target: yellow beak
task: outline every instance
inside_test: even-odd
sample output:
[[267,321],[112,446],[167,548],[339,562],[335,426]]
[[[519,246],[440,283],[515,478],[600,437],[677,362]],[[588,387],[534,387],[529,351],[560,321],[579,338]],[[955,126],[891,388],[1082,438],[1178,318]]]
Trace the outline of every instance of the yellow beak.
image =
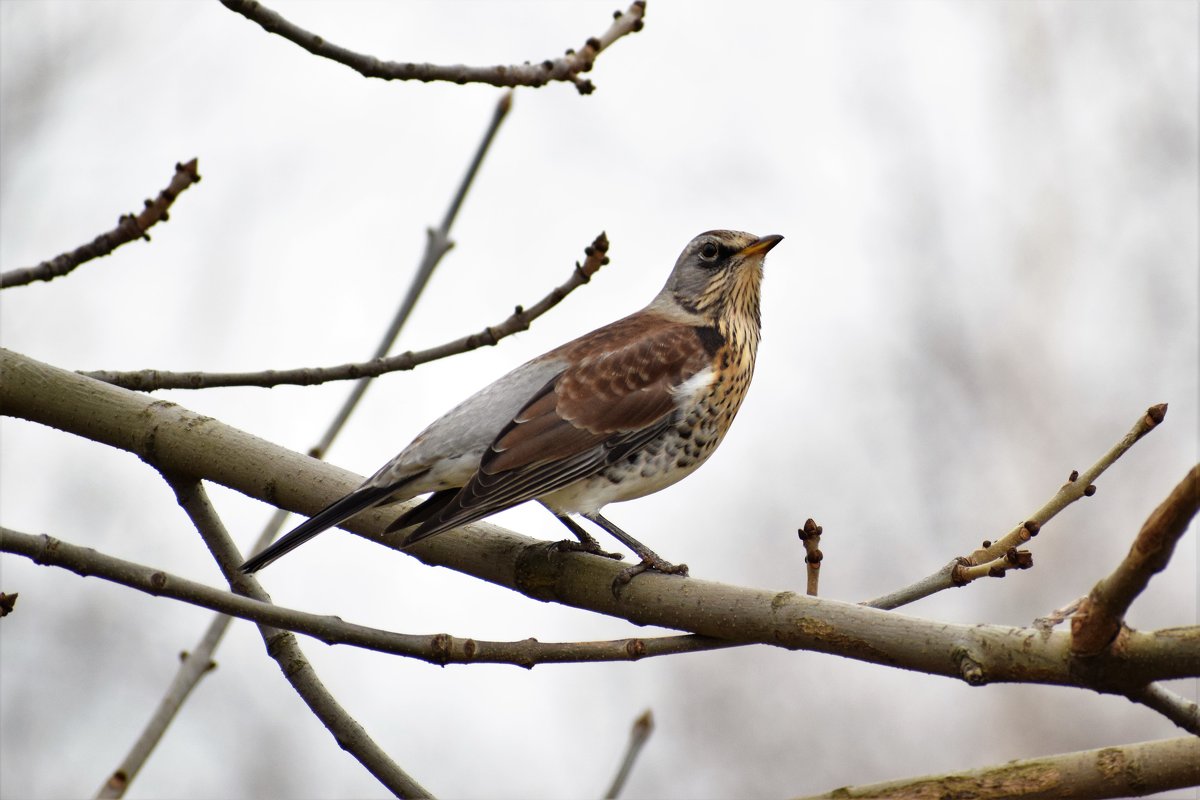
[[741,250],[738,255],[746,256],[766,253],[785,238],[780,235],[769,235],[759,238]]

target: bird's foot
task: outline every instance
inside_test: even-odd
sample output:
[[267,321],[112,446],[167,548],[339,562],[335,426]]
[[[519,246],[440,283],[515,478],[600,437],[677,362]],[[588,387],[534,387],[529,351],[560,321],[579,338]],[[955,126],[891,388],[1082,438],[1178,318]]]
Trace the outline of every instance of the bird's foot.
[[611,552],[603,550],[598,541],[588,536],[586,541],[563,540],[554,543],[553,547],[560,552],[580,552],[616,560],[623,560],[623,553]]
[[632,581],[634,577],[646,571],[650,571],[687,577],[689,573],[687,564],[674,564],[666,561],[656,555],[651,554],[648,556],[644,556],[640,562],[619,572],[613,580],[612,585],[613,595],[619,597],[621,589]]

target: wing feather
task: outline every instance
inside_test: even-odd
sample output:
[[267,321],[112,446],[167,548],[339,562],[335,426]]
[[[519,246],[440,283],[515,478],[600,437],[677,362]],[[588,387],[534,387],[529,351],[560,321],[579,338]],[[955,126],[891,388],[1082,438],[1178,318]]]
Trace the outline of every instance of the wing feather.
[[666,323],[659,317],[639,312],[547,354],[547,358],[560,358],[571,364],[543,386],[498,434],[471,479],[437,512],[424,521],[407,539],[408,544],[554,491],[596,473],[645,446],[673,423],[678,404],[678,388],[712,361],[696,327],[682,323]]

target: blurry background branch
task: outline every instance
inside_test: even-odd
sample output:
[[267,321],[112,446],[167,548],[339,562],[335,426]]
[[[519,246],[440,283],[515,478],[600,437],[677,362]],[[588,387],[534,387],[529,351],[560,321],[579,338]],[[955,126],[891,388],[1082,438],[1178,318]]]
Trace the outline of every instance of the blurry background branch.
[[578,51],[568,50],[564,56],[535,63],[486,67],[382,61],[375,57],[357,53],[329,42],[323,37],[300,28],[255,0],[220,0],[225,6],[259,24],[268,32],[282,36],[315,55],[333,60],[354,69],[365,77],[392,80],[445,81],[457,83],[482,83],[500,87],[530,86],[538,87],[554,81],[570,81],[582,95],[594,91],[592,81],[580,77],[580,73],[590,71],[597,56],[619,38],[642,29],[646,2],[636,0],[626,12],[614,11],[614,21],[607,31],[599,37],[590,37]]
[[[146,761],[191,692],[214,663],[213,658],[233,617],[218,612],[194,648],[183,656],[179,667],[165,694],[121,764],[101,790],[103,796],[115,798],[123,795],[133,778]],[[374,352],[374,358],[384,357],[393,346],[443,255],[453,246],[450,231],[484,159],[501,125],[512,107],[512,91],[506,91],[497,103],[490,122],[462,179],[438,227],[428,229],[424,254],[397,311]],[[365,377],[358,380],[319,440],[308,452],[314,459],[323,457],[365,394],[370,378]],[[278,534],[288,516],[286,511],[277,509],[270,517],[248,552],[257,552],[271,542]]]
[[149,241],[148,230],[159,222],[168,220],[168,210],[177,196],[200,179],[198,172],[198,160],[194,158],[188,162],[176,164],[176,171],[169,185],[153,200],[144,200],[144,210],[137,214],[127,214],[120,217],[116,228],[97,237],[92,242],[32,267],[14,269],[0,274],[0,289],[27,284],[37,281],[48,281],[67,274],[86,262],[109,254],[122,245],[140,238]]
[[631,728],[630,735],[624,756],[616,774],[605,796],[605,800],[616,800],[619,796],[631,771],[640,753],[654,730],[654,722],[651,710],[647,709],[636,718]]

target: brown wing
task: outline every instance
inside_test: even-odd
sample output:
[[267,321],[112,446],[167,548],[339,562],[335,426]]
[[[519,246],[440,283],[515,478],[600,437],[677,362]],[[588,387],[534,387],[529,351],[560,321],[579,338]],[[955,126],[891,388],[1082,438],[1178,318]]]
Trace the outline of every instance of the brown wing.
[[562,358],[571,365],[545,385],[497,436],[471,480],[407,538],[409,543],[481,518],[558,489],[593,474],[644,446],[672,423],[677,401],[673,390],[711,363],[702,336],[695,327],[639,313],[600,329],[547,354],[546,358]]

